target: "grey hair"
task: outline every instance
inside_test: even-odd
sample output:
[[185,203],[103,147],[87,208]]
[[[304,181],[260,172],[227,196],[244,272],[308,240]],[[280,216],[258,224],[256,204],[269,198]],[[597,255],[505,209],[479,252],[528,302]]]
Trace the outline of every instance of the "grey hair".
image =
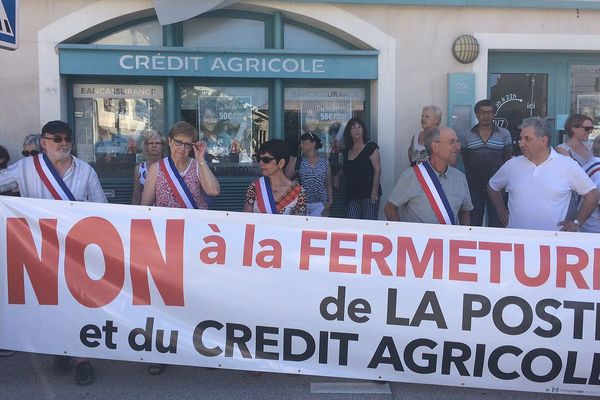
[[146,131],[142,133],[142,154],[144,159],[147,161],[149,157],[148,153],[147,144],[150,140],[154,139],[159,140],[162,144],[163,148],[161,154],[165,153],[167,143],[166,138],[159,133],[154,131]]
[[424,142],[424,146],[427,152],[430,154],[432,153],[432,143],[436,141],[439,141],[440,135],[440,130],[439,128],[435,128],[425,133]]
[[38,134],[28,134],[24,139],[23,143],[23,147],[27,146],[32,144],[35,145],[36,149],[40,150],[40,135]]
[[592,150],[595,157],[600,157],[600,136],[597,136],[593,141]]
[[434,105],[428,105],[423,107],[422,111],[429,110],[431,110],[436,118],[437,120],[437,125],[439,126],[441,123],[442,118],[443,114],[441,109],[438,107]]
[[544,136],[548,138],[548,142],[547,144],[550,148],[551,136],[550,131],[546,127],[545,120],[540,117],[531,117],[523,120],[519,127],[521,130],[529,127],[533,127],[535,131],[535,135],[540,138],[544,137]]

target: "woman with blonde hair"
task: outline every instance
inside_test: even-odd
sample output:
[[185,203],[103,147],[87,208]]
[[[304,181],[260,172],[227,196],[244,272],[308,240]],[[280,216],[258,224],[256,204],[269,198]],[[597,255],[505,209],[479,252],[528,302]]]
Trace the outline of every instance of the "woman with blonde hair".
[[411,143],[408,149],[408,158],[411,164],[413,165],[427,160],[428,154],[424,146],[424,142],[425,134],[429,131],[440,126],[442,116],[442,112],[440,108],[434,105],[431,105],[423,107],[420,123],[421,123],[421,130],[414,135],[411,141]]
[[134,171],[134,183],[131,204],[136,205],[140,205],[143,190],[149,167],[153,164],[161,159],[164,155],[166,141],[164,137],[157,132],[144,132],[143,137],[142,154],[145,161],[135,166]]

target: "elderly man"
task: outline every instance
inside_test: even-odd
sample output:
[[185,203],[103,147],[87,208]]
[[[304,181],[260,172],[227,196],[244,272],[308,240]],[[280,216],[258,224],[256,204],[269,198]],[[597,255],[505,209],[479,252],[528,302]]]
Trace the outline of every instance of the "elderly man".
[[[594,139],[592,148],[594,157],[589,162],[582,167],[586,173],[592,180],[598,189],[600,190],[600,136],[598,136]],[[600,204],[598,204],[586,222],[582,225],[581,230],[583,232],[587,232],[600,233]]]
[[[570,158],[556,153],[550,146],[550,137],[544,126],[544,120],[538,116],[523,120],[521,127],[519,144],[522,155],[506,162],[489,181],[488,190],[489,196],[497,211],[502,225],[513,228],[548,230],[578,231],[597,205],[600,197],[600,192],[578,164]],[[582,200],[573,220],[566,219],[572,190],[582,196]],[[508,208],[504,204],[501,193],[504,188],[509,193]]]
[[484,214],[487,208],[488,221],[486,226],[495,227],[500,227],[500,222],[495,210],[488,198],[487,187],[489,179],[494,175],[503,163],[510,159],[512,155],[512,140],[510,132],[503,128],[496,126],[493,120],[494,116],[493,101],[486,99],[476,103],[474,109],[478,122],[471,130],[461,135],[461,142],[462,156],[471,197],[474,207],[470,214],[470,222],[472,226],[482,226]]
[[[57,120],[48,122],[42,129],[41,142],[43,153],[22,159],[8,168],[0,172],[0,191],[18,188],[22,197],[75,201],[85,201],[106,203],[107,200],[94,170],[86,163],[71,155],[72,145],[72,131],[66,123]],[[93,369],[86,359],[76,358],[75,378],[77,385],[86,385],[92,383],[94,379]],[[57,355],[54,362],[55,371],[59,374],[66,374],[72,369],[71,358]]]
[[469,225],[470,220],[469,213],[473,208],[466,179],[463,173],[451,166],[456,163],[457,156],[460,151],[460,144],[454,129],[444,127],[431,130],[425,136],[424,144],[429,156],[428,160],[412,167],[403,172],[385,206],[384,211],[388,220],[410,222],[440,224],[454,224]]

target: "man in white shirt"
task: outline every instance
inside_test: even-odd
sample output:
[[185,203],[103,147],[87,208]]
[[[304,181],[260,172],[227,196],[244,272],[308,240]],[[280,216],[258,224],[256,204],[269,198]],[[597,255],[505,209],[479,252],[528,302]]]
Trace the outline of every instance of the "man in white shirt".
[[0,171],[0,192],[18,188],[22,197],[26,197],[46,199],[57,199],[45,183],[36,166],[36,162],[43,164],[52,164],[50,168],[56,171],[77,201],[102,202],[106,204],[107,200],[95,171],[85,162],[71,155],[72,145],[72,133],[70,127],[62,121],[50,121],[43,128],[40,142],[46,157],[42,154],[22,159],[11,165],[7,169]]
[[[586,221],[597,205],[600,198],[600,192],[578,164],[570,158],[556,153],[550,146],[550,138],[544,127],[544,120],[539,117],[524,119],[521,128],[519,144],[522,154],[506,162],[491,178],[488,185],[488,193],[498,213],[502,225],[512,228],[548,230],[579,231],[582,224]],[[566,219],[572,191],[576,192],[583,198],[573,219]],[[501,189],[505,189],[509,196],[508,209],[502,200]]]
[[[72,132],[69,126],[64,122],[56,120],[48,122],[42,129],[41,139],[42,153],[35,156],[24,158],[0,172],[0,192],[18,188],[22,197],[75,201],[82,201],[106,203],[107,200],[99,181],[97,175],[90,165],[72,155]],[[78,385],[86,385],[94,382],[94,372],[87,359],[75,358],[75,380]],[[54,362],[55,371],[59,374],[69,373],[73,369],[71,357],[56,356]]]

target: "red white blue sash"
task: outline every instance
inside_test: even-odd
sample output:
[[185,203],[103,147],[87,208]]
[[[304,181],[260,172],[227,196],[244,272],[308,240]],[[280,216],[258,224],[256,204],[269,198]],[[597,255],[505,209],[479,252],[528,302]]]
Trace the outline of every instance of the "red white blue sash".
[[199,209],[189,189],[181,175],[179,173],[173,161],[169,156],[159,161],[159,167],[163,174],[180,207],[182,208]]
[[33,160],[36,171],[44,185],[51,194],[55,200],[65,200],[76,201],[75,197],[65,183],[62,178],[48,158],[45,153],[33,156]]
[[262,177],[255,181],[256,193],[256,200],[258,208],[261,213],[276,214],[278,213],[275,200],[273,194],[271,186],[269,177]]
[[452,209],[439,180],[436,172],[427,160],[424,162],[413,166],[415,174],[440,224],[446,224],[455,225],[456,223]]
[[595,173],[600,171],[600,162],[596,162],[592,164],[584,171],[588,174],[588,176],[591,178]]

